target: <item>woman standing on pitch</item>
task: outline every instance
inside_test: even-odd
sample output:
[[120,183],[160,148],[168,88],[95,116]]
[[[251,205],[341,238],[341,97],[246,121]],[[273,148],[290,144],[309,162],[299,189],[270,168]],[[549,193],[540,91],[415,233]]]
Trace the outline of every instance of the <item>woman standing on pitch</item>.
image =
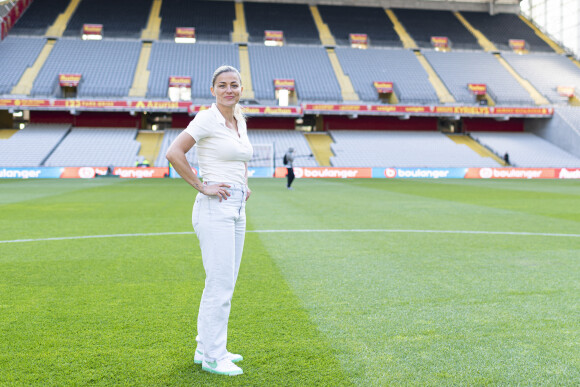
[[[245,207],[251,192],[247,184],[247,164],[251,159],[253,150],[248,138],[244,115],[238,103],[242,92],[240,72],[230,66],[223,66],[214,71],[210,90],[217,99],[210,109],[198,113],[188,126],[169,147],[166,156],[183,179],[199,192],[196,197],[192,215],[192,224],[200,243],[203,264],[206,274],[205,286],[199,308],[197,345],[194,361],[202,364],[202,369],[209,372],[230,376],[242,374],[243,370],[233,363],[243,360],[242,356],[227,351],[227,330],[232,298],[243,251],[246,224]],[[185,155],[196,143],[202,183],[192,171]]]

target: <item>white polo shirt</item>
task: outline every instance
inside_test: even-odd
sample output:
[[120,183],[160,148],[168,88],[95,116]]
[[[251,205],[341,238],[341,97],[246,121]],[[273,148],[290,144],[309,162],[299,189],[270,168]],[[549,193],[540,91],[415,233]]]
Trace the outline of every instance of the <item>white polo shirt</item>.
[[185,130],[196,142],[200,173],[204,181],[221,182],[236,184],[245,184],[245,162],[249,162],[253,154],[253,149],[247,135],[247,127],[245,121],[241,120],[237,122],[239,136],[231,129],[227,127],[224,118],[214,102],[210,109],[199,112]]

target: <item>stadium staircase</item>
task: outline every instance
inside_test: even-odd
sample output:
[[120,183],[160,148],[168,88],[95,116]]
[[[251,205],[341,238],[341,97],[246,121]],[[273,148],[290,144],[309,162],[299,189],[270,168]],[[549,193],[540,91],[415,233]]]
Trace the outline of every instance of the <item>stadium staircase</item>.
[[313,5],[310,8],[313,17],[317,28],[318,28],[320,39],[324,46],[336,46],[336,42],[330,31],[328,25],[324,23],[321,16],[317,6]]
[[359,101],[360,99],[353,86],[349,76],[345,74],[343,70],[334,48],[326,48],[326,51],[334,71],[336,77],[339,83],[343,100],[346,101]]
[[306,133],[305,137],[319,166],[331,166],[330,159],[334,155],[331,149],[331,145],[333,141],[329,134],[325,133]]
[[141,40],[146,41],[159,40],[161,21],[160,13],[162,2],[162,0],[153,0],[153,1],[146,28],[142,31]]
[[133,81],[132,86],[129,92],[129,97],[146,97],[147,91],[147,87],[149,82],[150,72],[148,69],[148,66],[151,54],[152,46],[152,42],[143,42],[140,53]]
[[402,24],[398,19],[392,10],[388,9],[384,9],[387,15],[393,24],[394,28],[403,44],[403,47],[409,49],[417,49],[418,47],[416,43],[413,39],[408,33]]
[[56,42],[56,39],[48,39],[45,45],[41,51],[33,65],[29,67],[24,71],[22,76],[19,81],[14,87],[11,92],[12,95],[30,95],[34,82],[50,54]]
[[418,60],[428,74],[428,78],[435,90],[440,102],[444,104],[445,103],[454,103],[456,102],[454,98],[430,64],[420,51],[415,51],[415,56],[416,54]]
[[249,34],[247,30],[243,2],[235,2],[235,12],[236,18],[233,22],[232,42],[237,43],[248,43],[249,38]]
[[58,16],[53,25],[49,27],[45,35],[47,37],[51,38],[55,38],[62,37],[72,16],[76,10],[81,0],[71,0],[65,11]]
[[546,98],[539,93],[529,81],[520,76],[506,60],[498,53],[493,54],[500,63],[517,81],[529,94],[534,101],[535,101],[536,105],[549,105],[550,103]]
[[157,158],[162,144],[164,133],[160,132],[148,131],[139,131],[139,132],[135,140],[141,144],[138,156],[142,156],[150,162],[151,166],[155,166],[153,164]]
[[326,50],[331,65],[339,85],[341,94],[344,101],[359,101],[360,99],[353,86],[349,76],[345,74],[339,61],[336,55],[336,51],[332,48],[328,47]]
[[240,74],[242,78],[243,82],[243,93],[242,98],[251,100],[255,99],[255,94],[253,88],[251,73],[250,61],[248,49],[247,45],[239,45]]
[[490,158],[498,163],[502,166],[507,166],[506,162],[491,151],[476,141],[468,135],[458,134],[451,134],[446,136],[459,145],[464,145],[470,148],[476,153],[482,157],[486,158]]
[[6,140],[10,138],[17,132],[18,132],[18,129],[1,129],[0,132],[0,140]]
[[530,21],[528,19],[521,15],[519,15],[519,18],[526,24],[535,32],[537,36],[547,43],[557,54],[565,54],[565,50],[553,41],[538,28]]
[[477,40],[479,44],[485,51],[490,52],[497,52],[499,51],[495,45],[491,41],[485,37],[485,35],[478,30],[469,23],[459,12],[455,12],[454,14],[465,27],[474,35]]

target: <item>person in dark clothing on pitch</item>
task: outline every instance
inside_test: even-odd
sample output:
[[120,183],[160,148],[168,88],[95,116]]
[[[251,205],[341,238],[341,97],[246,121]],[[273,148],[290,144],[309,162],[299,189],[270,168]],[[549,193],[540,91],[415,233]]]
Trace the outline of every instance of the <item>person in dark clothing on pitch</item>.
[[294,148],[290,147],[284,156],[283,161],[284,164],[287,168],[287,189],[291,190],[293,189],[291,185],[295,177],[293,168],[294,154]]

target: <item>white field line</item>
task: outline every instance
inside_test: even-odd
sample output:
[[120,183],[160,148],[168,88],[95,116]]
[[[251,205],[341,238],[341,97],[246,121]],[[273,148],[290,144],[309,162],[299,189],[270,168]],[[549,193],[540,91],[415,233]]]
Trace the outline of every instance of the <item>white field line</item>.
[[[528,236],[557,237],[564,237],[579,238],[580,234],[546,233],[522,232],[484,231],[450,230],[407,230],[385,229],[303,229],[301,230],[248,230],[247,233],[430,233],[453,234],[499,235]],[[133,237],[163,236],[172,235],[184,235],[195,234],[192,230],[191,232],[172,232],[150,233],[119,234],[76,236],[44,238],[29,239],[7,240],[0,240],[0,244],[33,242],[46,241],[59,241],[64,240],[87,239],[112,238]]]

